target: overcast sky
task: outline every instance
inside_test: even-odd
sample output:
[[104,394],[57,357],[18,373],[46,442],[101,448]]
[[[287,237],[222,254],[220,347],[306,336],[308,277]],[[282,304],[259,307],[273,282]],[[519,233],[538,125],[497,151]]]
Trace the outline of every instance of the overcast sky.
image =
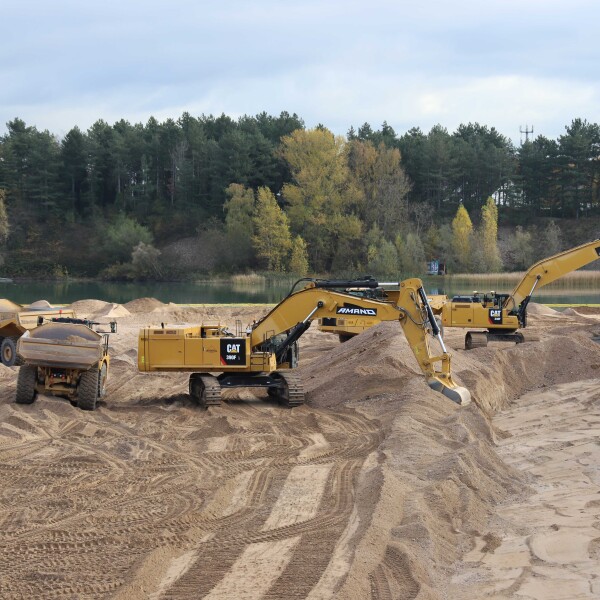
[[575,117],[600,123],[600,0],[380,0],[208,1],[198,0],[1,0],[0,5],[0,133],[6,132],[5,123],[18,116],[30,124],[62,136],[75,124],[84,130],[101,117],[110,123],[122,118],[143,123],[152,115],[161,120],[179,117],[184,110],[194,115],[225,113],[235,118],[244,114],[296,112],[311,128],[320,122],[341,135],[367,121],[377,129],[385,119],[400,135],[415,125],[426,131],[438,123],[453,131],[459,123],[476,122],[492,126],[519,143],[519,127],[534,126],[536,133],[555,139]]

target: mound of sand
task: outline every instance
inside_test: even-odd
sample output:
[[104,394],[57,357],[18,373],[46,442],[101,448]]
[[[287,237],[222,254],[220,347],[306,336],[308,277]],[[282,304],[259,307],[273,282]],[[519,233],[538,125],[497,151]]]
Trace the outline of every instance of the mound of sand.
[[84,318],[94,316],[99,312],[106,309],[107,306],[112,304],[104,301],[93,299],[85,299],[74,302],[70,305],[78,318]]
[[579,306],[577,307],[570,307],[564,310],[563,314],[573,316],[577,316],[590,317],[600,316],[600,308],[594,307]]
[[142,313],[146,313],[151,312],[157,309],[163,309],[167,306],[164,303],[154,298],[141,298],[130,301],[123,306],[132,314]]
[[530,315],[541,316],[548,316],[560,314],[559,312],[552,308],[546,306],[542,304],[532,302],[528,305],[527,310]]
[[125,317],[131,314],[129,310],[120,304],[88,299],[74,302],[71,306],[78,318],[94,318],[107,317],[111,318],[120,317]]
[[39,300],[34,302],[27,306],[28,311],[29,310],[52,310],[54,307],[46,300]]
[[[311,405],[321,407],[331,407],[376,398],[383,393],[395,390],[391,382],[395,382],[397,390],[409,378],[420,374],[419,368],[398,323],[382,323],[343,343],[333,347],[326,355],[305,364],[301,355],[299,372],[305,382],[305,388],[308,393],[308,401]],[[332,389],[336,390],[335,394],[330,393]]]
[[7,299],[0,299],[0,312],[17,312],[22,310],[21,306]]
[[95,314],[96,317],[108,317],[112,318],[121,317],[125,317],[131,314],[129,310],[120,304],[113,303],[109,303]]

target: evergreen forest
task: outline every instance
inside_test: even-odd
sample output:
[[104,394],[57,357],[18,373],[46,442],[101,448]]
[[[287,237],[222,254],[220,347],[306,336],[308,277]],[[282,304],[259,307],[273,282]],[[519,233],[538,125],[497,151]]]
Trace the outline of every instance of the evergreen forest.
[[539,135],[516,146],[494,128],[470,122],[450,132],[439,124],[426,133],[415,127],[400,135],[385,122],[376,130],[366,123],[340,137],[321,125],[309,130],[298,115],[284,112],[275,117],[265,113],[240,118],[182,115],[179,119],[132,124],[124,120],[111,124],[98,120],[86,132],[74,127],[62,137],[14,118],[0,138],[0,236],[1,274],[13,277],[100,277],[112,279],[175,279],[254,272],[284,273],[422,275],[429,260],[441,260],[450,272],[494,272],[527,268],[534,260],[600,236],[600,125],[575,118],[556,140]]

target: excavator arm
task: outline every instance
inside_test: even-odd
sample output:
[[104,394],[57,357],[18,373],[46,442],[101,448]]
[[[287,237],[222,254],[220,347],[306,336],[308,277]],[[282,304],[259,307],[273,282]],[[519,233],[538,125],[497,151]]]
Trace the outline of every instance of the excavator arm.
[[[249,337],[252,350],[263,349],[271,343],[270,349],[276,353],[284,351],[286,346],[298,339],[314,319],[344,315],[365,315],[374,316],[383,321],[399,321],[415,357],[431,388],[445,395],[458,404],[465,405],[470,402],[470,393],[466,389],[455,384],[451,377],[450,356],[446,351],[420,279],[410,279],[399,283],[398,301],[391,303],[355,296],[332,289],[324,282],[314,282],[305,288],[286,297],[262,319],[254,325]],[[430,346],[430,331],[438,339],[441,350],[439,355],[434,354]]]
[[527,272],[505,301],[503,308],[509,311],[524,315],[528,303],[535,289],[549,284],[563,276],[584,266],[600,258],[600,240],[595,240],[544,259],[533,265]]

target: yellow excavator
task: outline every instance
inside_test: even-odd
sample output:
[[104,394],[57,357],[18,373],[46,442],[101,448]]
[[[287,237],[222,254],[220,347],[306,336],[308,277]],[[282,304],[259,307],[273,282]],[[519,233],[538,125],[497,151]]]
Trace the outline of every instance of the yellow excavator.
[[[454,382],[451,375],[450,360],[421,281],[417,278],[399,282],[396,303],[354,296],[339,289],[372,285],[373,280],[353,281],[302,279],[295,283],[289,294],[266,315],[243,333],[239,325],[235,333],[220,325],[200,325],[184,327],[166,326],[144,328],[140,330],[138,344],[138,369],[143,372],[171,371],[190,372],[189,393],[203,406],[220,404],[221,390],[236,387],[266,387],[270,396],[278,399],[281,404],[291,407],[304,403],[304,392],[301,382],[293,369],[298,365],[298,340],[315,319],[336,315],[359,314],[365,316],[375,316],[381,321],[399,321],[411,348],[429,386],[459,404],[465,405],[470,402],[470,392]],[[432,336],[438,340],[441,353],[434,354],[430,346]],[[296,289],[304,281],[304,288]]]
[[[438,327],[443,331],[444,327],[474,328],[479,331],[467,331],[465,338],[465,349],[470,349],[486,346],[489,341],[507,341],[519,343],[526,341],[524,334],[518,330],[527,326],[527,307],[536,289],[540,288],[600,258],[600,240],[595,240],[544,259],[534,264],[526,273],[510,294],[504,294],[495,292],[483,293],[475,292],[471,295],[454,296],[451,301],[445,296],[429,296],[429,303],[434,314],[438,320]],[[351,319],[341,319],[337,318],[323,319],[319,323],[319,330],[337,333],[343,341],[380,322],[374,317],[365,318],[355,314]],[[388,284],[380,284],[377,293],[382,300],[394,304],[397,291],[381,289]]]

